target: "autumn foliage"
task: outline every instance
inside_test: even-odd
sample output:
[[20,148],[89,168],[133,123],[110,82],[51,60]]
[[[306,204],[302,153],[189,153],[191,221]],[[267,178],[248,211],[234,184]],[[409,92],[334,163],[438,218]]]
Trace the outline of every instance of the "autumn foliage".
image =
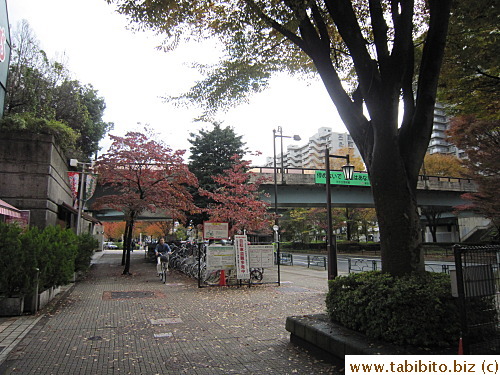
[[128,273],[128,269],[130,262],[130,246],[135,222],[141,213],[147,211],[155,212],[158,208],[174,219],[184,219],[187,212],[196,210],[186,186],[197,186],[197,179],[188,169],[183,160],[184,150],[174,151],[159,141],[154,141],[146,128],[145,133],[129,132],[123,137],[109,135],[113,142],[108,152],[101,157],[96,165],[101,183],[109,188],[109,194],[97,199],[93,207],[103,209],[113,209],[123,212],[127,225],[125,233],[125,247],[127,254],[124,273]]
[[472,203],[458,208],[460,209],[471,209],[478,212],[491,219],[496,226],[500,228],[500,202],[498,192],[498,187],[500,183],[500,159],[497,152],[500,148],[500,123],[498,120],[480,119],[474,116],[468,115],[454,118],[449,133],[452,142],[462,149],[466,151],[467,158],[464,162],[468,169],[467,176],[473,178],[478,185],[478,192],[465,194],[463,198],[467,199]]
[[258,179],[254,182],[250,182],[252,172],[247,171],[251,162],[242,160],[238,154],[232,157],[234,162],[233,166],[222,174],[213,177],[213,179],[220,187],[213,192],[200,189],[200,195],[208,197],[214,201],[206,210],[210,217],[210,221],[223,222],[228,222],[230,226],[231,235],[245,230],[250,231],[256,231],[270,227],[271,215],[267,212],[269,204],[259,199],[259,187],[265,178]]

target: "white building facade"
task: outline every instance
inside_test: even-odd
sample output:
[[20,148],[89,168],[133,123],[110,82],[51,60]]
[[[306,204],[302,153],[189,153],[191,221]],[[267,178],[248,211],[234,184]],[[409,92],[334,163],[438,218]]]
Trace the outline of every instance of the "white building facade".
[[[325,149],[328,145],[331,153],[335,153],[339,150],[348,148],[354,150],[354,156],[361,158],[359,151],[348,133],[341,133],[333,132],[331,127],[321,127],[316,134],[313,135],[305,145],[292,144],[287,146],[285,151],[276,155],[276,164],[278,167],[291,168],[304,168],[319,169],[324,168],[325,163],[324,158]],[[268,157],[265,166],[273,168],[274,162],[274,157]],[[278,144],[276,148],[280,149]],[[280,140],[275,141],[280,143]]]

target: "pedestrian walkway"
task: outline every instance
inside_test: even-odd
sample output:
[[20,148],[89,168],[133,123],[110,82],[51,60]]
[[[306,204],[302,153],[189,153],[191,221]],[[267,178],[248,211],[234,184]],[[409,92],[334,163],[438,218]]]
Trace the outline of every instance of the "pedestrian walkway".
[[[326,287],[323,275],[311,270],[283,269],[281,286],[271,285],[252,287],[198,288],[196,281],[174,271],[170,274],[166,285],[155,274],[155,265],[146,261],[142,252],[132,252],[131,276],[122,276],[121,252],[105,251],[95,263],[86,279],[77,283],[55,302],[37,316],[0,320],[0,337],[10,337],[11,345],[0,352],[0,374],[237,374],[340,374],[340,368],[316,358],[306,351],[291,344],[285,326],[286,316],[323,313]],[[305,271],[314,282],[307,284]],[[0,340],[0,348],[5,345]]]

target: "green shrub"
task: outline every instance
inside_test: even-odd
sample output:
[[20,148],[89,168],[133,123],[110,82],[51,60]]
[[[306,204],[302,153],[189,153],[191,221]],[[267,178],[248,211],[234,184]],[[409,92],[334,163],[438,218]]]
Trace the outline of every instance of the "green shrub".
[[20,236],[22,231],[20,227],[14,224],[7,224],[0,222],[0,295],[9,297],[27,294],[31,292],[35,287],[36,267],[36,263],[33,256],[23,248],[20,240]]
[[39,286],[40,292],[53,286],[65,285],[72,279],[75,269],[75,260],[77,252],[77,237],[70,229],[63,229],[58,226],[49,226],[42,230],[32,227],[21,236],[22,247],[33,259],[33,263],[39,270]]
[[429,347],[454,345],[458,342],[460,329],[458,308],[455,300],[451,295],[449,275],[432,273],[397,278],[377,271],[352,274],[329,281],[329,290],[326,300],[327,311],[331,319],[349,328],[364,333],[370,337],[398,344],[406,344]]
[[75,271],[79,272],[79,271],[83,272],[88,270],[94,250],[99,246],[98,240],[94,238],[91,234],[86,233],[78,236],[78,248],[76,257],[75,262]]
[[76,131],[63,123],[55,120],[50,120],[38,117],[31,113],[22,113],[5,116],[0,122],[0,131],[28,132],[38,134],[49,134],[53,135],[57,143],[61,146],[63,150],[67,150],[74,149],[79,135]]
[[49,253],[52,267],[47,279],[50,286],[55,286],[64,285],[70,282],[73,277],[75,269],[75,260],[77,252],[77,237],[73,231],[69,229],[63,229],[58,226],[52,226],[44,228],[43,236],[47,236],[48,240],[51,244]]
[[36,283],[36,268],[40,269],[38,274],[39,290],[42,291],[51,287],[67,284],[73,277],[75,270],[84,270],[89,265],[93,250],[97,246],[97,242],[90,235],[76,236],[73,231],[56,226],[49,226],[42,230],[35,227],[31,227],[23,232],[17,225],[0,223],[0,295],[12,296],[29,294],[34,290]]

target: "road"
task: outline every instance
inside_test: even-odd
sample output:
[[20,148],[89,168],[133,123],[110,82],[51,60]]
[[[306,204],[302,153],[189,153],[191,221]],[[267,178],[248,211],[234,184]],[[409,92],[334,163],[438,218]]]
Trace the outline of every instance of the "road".
[[[358,272],[376,270],[381,270],[381,263],[380,258],[374,257],[358,257],[343,255],[339,255],[337,261],[339,275],[344,275],[349,273],[349,269],[352,272]],[[298,253],[292,253],[293,265],[296,266],[308,267],[308,257],[309,259],[309,266],[313,269],[321,269],[326,270],[328,258],[323,255],[306,254]],[[446,272],[450,269],[454,269],[454,263],[447,261],[426,261],[426,270],[433,272]],[[323,258],[326,261],[323,263]]]

